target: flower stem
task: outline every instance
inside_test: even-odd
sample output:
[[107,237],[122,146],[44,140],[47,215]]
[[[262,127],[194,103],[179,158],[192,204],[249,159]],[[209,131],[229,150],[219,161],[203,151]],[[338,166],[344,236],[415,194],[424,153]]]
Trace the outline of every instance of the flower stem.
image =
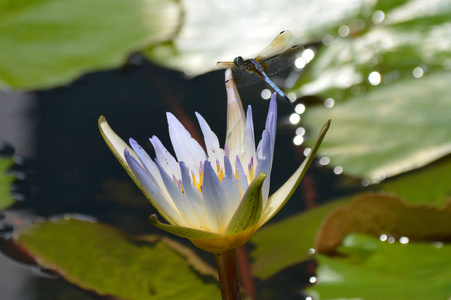
[[241,298],[240,292],[239,279],[237,267],[237,253],[236,249],[235,249],[219,254],[215,254],[215,257],[219,276],[221,288],[222,298],[224,300],[240,300]]

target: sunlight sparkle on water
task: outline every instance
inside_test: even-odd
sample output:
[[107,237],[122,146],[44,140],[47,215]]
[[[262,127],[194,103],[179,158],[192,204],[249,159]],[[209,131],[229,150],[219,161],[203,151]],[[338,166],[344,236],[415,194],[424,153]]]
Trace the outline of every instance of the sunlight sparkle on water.
[[314,276],[313,276],[309,278],[309,282],[311,283],[315,283],[317,280],[318,279]]
[[266,100],[270,99],[271,95],[271,91],[269,89],[266,89],[262,90],[261,94],[261,98],[265,100]]
[[322,43],[326,46],[330,46],[333,42],[334,40],[333,36],[329,35],[325,35],[322,39]]
[[401,237],[399,240],[400,243],[403,244],[407,244],[409,242],[409,238],[407,237]]
[[388,238],[386,234],[382,234],[383,235],[380,235],[379,239],[381,240],[379,241],[385,242],[387,239]]
[[295,132],[297,134],[295,135],[303,136],[306,132],[306,130],[302,127],[298,127]]
[[303,104],[297,104],[295,107],[295,112],[298,114],[303,114],[305,111],[305,105]]
[[289,119],[290,123],[294,125],[299,123],[301,119],[301,118],[298,114],[294,113],[290,115]]
[[308,48],[309,49],[305,49],[302,54],[302,58],[304,58],[304,59],[307,63],[311,61],[314,57],[315,56],[315,52],[312,49]]
[[371,19],[374,24],[380,24],[385,19],[385,15],[383,11],[379,10],[378,10],[374,12]]
[[328,157],[322,157],[321,159],[320,157],[319,163],[322,165],[326,165],[330,163],[330,158]]
[[421,78],[423,75],[424,74],[424,70],[420,67],[416,67],[413,71],[412,73],[415,78]]
[[338,32],[340,36],[344,37],[348,36],[350,32],[350,28],[346,25],[342,25],[341,27],[340,25]]
[[334,173],[338,175],[342,173],[343,171],[343,167],[339,166],[336,166],[333,171]]
[[314,248],[310,248],[308,251],[308,254],[311,255],[315,254],[315,252],[316,252]]
[[308,296],[304,299],[307,300],[313,300],[313,298],[309,296]]
[[368,81],[369,81],[371,85],[379,85],[381,81],[381,76],[379,72],[374,71],[370,73],[368,77]]
[[308,156],[311,151],[311,148],[305,148],[303,154],[306,156]]
[[302,144],[304,142],[304,138],[302,136],[298,135],[293,138],[293,143],[298,146]]
[[331,108],[333,107],[335,103],[334,99],[330,98],[327,98],[326,100],[325,98],[324,105],[326,108]]
[[388,237],[387,241],[389,242],[387,243],[393,244],[395,242],[395,238],[391,236],[389,237]]

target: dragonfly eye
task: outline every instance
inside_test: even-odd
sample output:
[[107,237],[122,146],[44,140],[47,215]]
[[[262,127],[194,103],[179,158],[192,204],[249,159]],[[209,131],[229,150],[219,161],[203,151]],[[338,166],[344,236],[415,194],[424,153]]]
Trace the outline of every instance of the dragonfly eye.
[[240,66],[242,64],[243,60],[244,59],[240,56],[239,56],[234,59],[234,63],[236,66]]

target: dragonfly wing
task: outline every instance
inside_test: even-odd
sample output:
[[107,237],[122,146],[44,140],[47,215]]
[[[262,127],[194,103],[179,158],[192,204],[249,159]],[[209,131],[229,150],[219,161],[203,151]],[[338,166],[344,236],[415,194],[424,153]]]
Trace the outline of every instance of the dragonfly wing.
[[293,34],[289,31],[281,31],[272,42],[259,53],[255,59],[255,60],[260,61],[264,60],[281,53],[287,46],[291,40]]
[[291,66],[304,50],[304,47],[300,45],[294,45],[284,52],[275,56],[269,58],[260,62],[260,64],[267,75],[272,75],[277,73]]
[[237,86],[240,87],[247,86],[258,83],[259,82],[263,80],[257,73],[248,71],[243,68],[237,67],[233,68],[232,69],[232,75],[234,79]]
[[216,65],[221,68],[234,68],[235,66],[236,65],[232,62],[217,62]]

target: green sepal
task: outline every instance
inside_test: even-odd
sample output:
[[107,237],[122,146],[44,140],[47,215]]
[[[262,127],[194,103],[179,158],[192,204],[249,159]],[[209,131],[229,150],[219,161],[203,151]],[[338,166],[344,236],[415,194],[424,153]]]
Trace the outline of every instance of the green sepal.
[[163,230],[180,237],[191,239],[224,239],[224,236],[219,234],[204,231],[196,229],[167,224],[161,223],[158,219],[156,214],[154,214],[149,217],[151,223],[155,226]]
[[312,162],[330,126],[331,120],[328,120],[323,127],[315,143],[307,157],[293,175],[289,178],[285,184],[281,187],[269,198],[265,208],[258,225],[260,227],[268,221],[284,206],[296,189],[306,172],[308,168]]
[[250,185],[245,194],[239,206],[233,216],[226,230],[226,235],[234,235],[239,233],[254,226],[259,220],[262,212],[262,187],[264,180],[266,177],[266,173],[260,173],[253,181]]

